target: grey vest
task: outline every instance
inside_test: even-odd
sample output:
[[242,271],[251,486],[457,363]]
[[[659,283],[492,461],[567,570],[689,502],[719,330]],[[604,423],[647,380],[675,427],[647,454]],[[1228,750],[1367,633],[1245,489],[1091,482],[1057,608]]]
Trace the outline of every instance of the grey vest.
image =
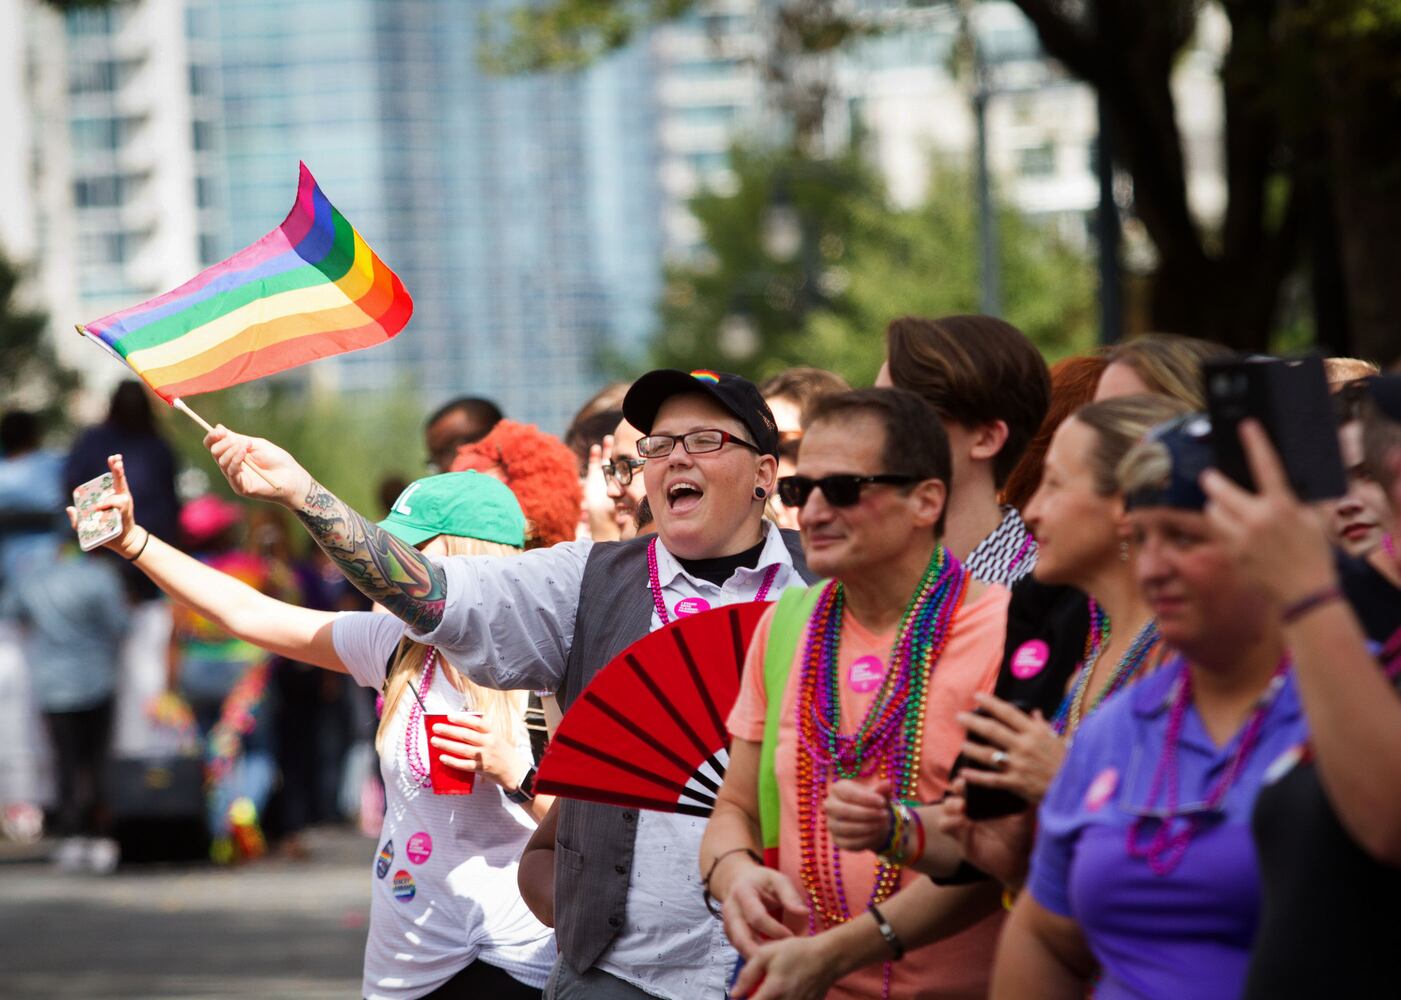
[[[638,814],[636,810],[560,798],[555,862],[555,927],[559,951],[579,974],[592,967],[617,936],[623,924],[632,865]],[[643,597],[647,584],[647,537],[620,543],[599,543],[591,548],[582,577],[574,635],[559,695],[561,707],[567,710],[597,672],[631,644],[649,634],[652,605]],[[811,583],[796,532],[783,531],[783,539],[801,578]]]

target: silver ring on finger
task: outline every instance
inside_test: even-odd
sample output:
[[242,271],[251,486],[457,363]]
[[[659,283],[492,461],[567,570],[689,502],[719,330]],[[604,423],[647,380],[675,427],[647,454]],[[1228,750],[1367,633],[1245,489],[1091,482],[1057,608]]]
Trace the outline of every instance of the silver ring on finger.
[[990,762],[995,768],[1000,770],[1004,768],[1008,762],[1009,756],[1006,751],[999,749],[991,753]]

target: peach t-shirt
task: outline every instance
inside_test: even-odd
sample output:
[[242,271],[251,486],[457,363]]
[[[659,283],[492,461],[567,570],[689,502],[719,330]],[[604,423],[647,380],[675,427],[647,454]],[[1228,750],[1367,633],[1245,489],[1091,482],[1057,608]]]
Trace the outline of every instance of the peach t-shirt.
[[[928,802],[943,797],[965,732],[955,720],[956,713],[972,708],[975,692],[992,692],[1003,653],[1009,592],[1000,586],[989,586],[975,600],[966,600],[956,617],[945,650],[933,668],[927,696],[923,754],[917,787],[918,799]],[[986,996],[1001,912],[948,939],[911,951],[892,967],[891,996],[943,1000]],[[848,614],[844,616],[839,655],[842,732],[856,732],[888,667],[896,628],[875,635]],[[805,640],[800,640],[783,698],[775,762],[780,798],[779,867],[803,894],[797,796],[795,698]],[[729,732],[736,738],[762,743],[767,708],[763,669],[773,610],[764,616],[748,650],[739,697],[728,719]],[[842,871],[849,911],[855,917],[865,910],[875,878],[876,860],[872,852],[842,853]],[[843,978],[828,996],[849,998],[881,996],[882,970],[879,963]],[[907,870],[901,875],[901,888],[924,876]]]

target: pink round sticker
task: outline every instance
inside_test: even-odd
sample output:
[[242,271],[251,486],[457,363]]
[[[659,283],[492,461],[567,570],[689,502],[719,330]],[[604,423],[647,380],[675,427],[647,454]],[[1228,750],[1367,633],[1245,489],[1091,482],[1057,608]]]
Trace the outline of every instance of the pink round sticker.
[[1111,799],[1117,789],[1119,781],[1119,771],[1111,766],[1100,772],[1088,787],[1085,798],[1085,807],[1092,812],[1098,811]]
[[688,597],[677,602],[672,609],[678,617],[685,617],[701,613],[710,609],[710,603],[702,597]]
[[1011,671],[1016,678],[1021,679],[1031,678],[1043,670],[1049,661],[1049,646],[1044,640],[1032,639],[1019,646],[1015,651],[1010,662]]
[[853,662],[849,670],[849,685],[853,691],[864,694],[875,690],[882,684],[887,672],[887,666],[881,659],[875,656],[863,656]]
[[406,854],[410,861],[416,864],[422,864],[430,858],[432,851],[432,838],[427,832],[419,832],[412,835],[408,840],[406,846]]

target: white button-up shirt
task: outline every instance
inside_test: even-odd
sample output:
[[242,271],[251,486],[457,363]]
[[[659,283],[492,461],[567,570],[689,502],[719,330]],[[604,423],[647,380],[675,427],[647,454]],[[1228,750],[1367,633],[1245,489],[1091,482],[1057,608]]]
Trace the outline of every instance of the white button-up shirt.
[[[507,689],[556,690],[561,684],[573,636],[583,569],[593,542],[579,541],[508,557],[449,557],[436,559],[446,573],[447,597],[443,618],[437,629],[412,637],[439,646],[455,666],[483,685]],[[704,819],[643,810],[639,816],[624,926],[596,967],[655,996],[679,1000],[722,999],[736,956],[724,937],[722,924],[704,909],[698,867],[699,844],[705,827]],[[786,587],[803,585],[778,529],[765,521],[765,544],[755,568],[738,568],[721,587],[690,575],[662,544],[657,545],[658,583],[673,621],[677,602],[700,597],[711,607],[754,601],[769,568],[778,566],[768,597],[776,600]],[[636,599],[653,603],[649,585],[644,581]],[[650,629],[662,627],[654,609]]]

